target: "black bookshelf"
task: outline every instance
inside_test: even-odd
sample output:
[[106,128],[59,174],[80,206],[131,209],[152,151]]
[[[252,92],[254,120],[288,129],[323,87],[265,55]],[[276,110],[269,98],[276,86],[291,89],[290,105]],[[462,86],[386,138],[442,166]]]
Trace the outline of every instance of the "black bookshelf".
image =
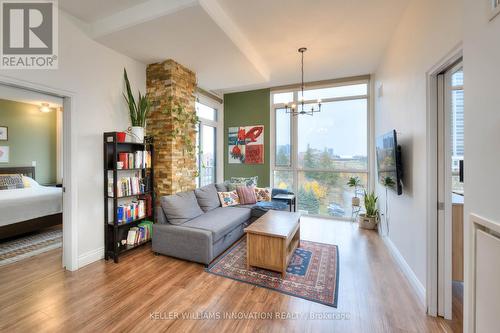
[[[150,136],[145,138],[144,143],[118,142],[117,137],[117,132],[106,132],[103,136],[103,155],[104,163],[103,167],[104,175],[104,224],[105,260],[112,258],[116,264],[119,262],[119,256],[126,251],[133,249],[150,242],[150,240],[133,245],[122,244],[122,240],[126,240],[129,229],[146,220],[154,221],[155,211],[155,197],[153,189],[154,183],[154,169],[152,165],[144,168],[136,168],[118,169],[119,153],[134,153],[138,151],[149,151],[151,156],[151,161],[153,161],[154,155],[153,140]],[[149,195],[151,199],[151,214],[147,215],[149,209],[145,206],[146,216],[127,222],[122,222],[118,221],[118,208],[119,204],[122,199],[144,198]],[[138,194],[117,196],[118,190],[118,181],[122,174],[129,172],[140,176],[145,184],[145,190]],[[113,190],[111,196],[108,192],[108,185],[111,179]]]

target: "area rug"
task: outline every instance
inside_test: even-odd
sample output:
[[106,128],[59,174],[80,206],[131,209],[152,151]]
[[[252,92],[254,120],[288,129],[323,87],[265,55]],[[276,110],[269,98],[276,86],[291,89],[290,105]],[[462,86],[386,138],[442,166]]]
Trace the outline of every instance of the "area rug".
[[239,281],[266,288],[290,295],[337,308],[339,266],[338,268],[338,246],[301,240],[300,247],[296,250],[289,264],[285,278],[282,278],[280,273],[252,267],[248,270],[246,266],[246,236],[242,239],[206,269],[207,272]]
[[0,266],[2,266],[15,262],[58,248],[62,247],[62,229],[54,229],[52,228],[45,231],[17,238],[1,243],[0,244]]

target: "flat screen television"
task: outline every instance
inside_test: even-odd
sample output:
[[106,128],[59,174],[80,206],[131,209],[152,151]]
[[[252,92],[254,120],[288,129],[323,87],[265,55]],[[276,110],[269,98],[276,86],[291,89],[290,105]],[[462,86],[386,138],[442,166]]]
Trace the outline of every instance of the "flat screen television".
[[402,179],[403,173],[401,157],[401,148],[397,143],[397,136],[396,129],[392,131],[380,136],[376,140],[376,153],[377,165],[378,179],[381,184],[384,184],[384,178],[390,177],[393,181],[394,185],[389,188],[395,191],[400,196],[403,192]]

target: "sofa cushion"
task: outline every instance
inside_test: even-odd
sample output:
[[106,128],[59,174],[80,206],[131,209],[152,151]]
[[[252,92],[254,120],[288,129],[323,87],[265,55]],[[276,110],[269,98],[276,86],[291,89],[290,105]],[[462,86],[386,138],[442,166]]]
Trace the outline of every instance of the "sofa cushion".
[[238,186],[257,186],[258,179],[258,175],[253,177],[231,177],[230,181],[225,183],[229,192],[230,191],[236,190],[237,185]]
[[217,192],[216,186],[214,184],[210,184],[203,187],[199,188],[194,191],[197,201],[199,205],[204,212],[207,212],[221,206]]
[[189,227],[211,231],[213,234],[213,243],[217,242],[229,232],[241,224],[247,221],[251,218],[251,209],[247,208],[233,207],[224,208],[220,207],[206,213],[183,224],[183,227]]
[[240,204],[239,198],[237,193],[236,191],[233,191],[229,192],[218,192],[218,195],[222,208],[236,205]]
[[215,186],[217,190],[217,192],[228,192],[228,188],[227,186],[229,182],[228,181],[224,181],[226,182],[220,183],[215,184]]
[[244,205],[247,204],[254,204],[258,201],[257,200],[256,194],[254,190],[254,187],[248,186],[238,186],[236,189],[239,198],[240,204]]
[[163,196],[160,201],[163,210],[168,220],[168,222],[175,225],[179,225],[184,223],[203,214],[203,212],[197,202],[195,195],[193,191],[187,192],[181,192],[173,195],[167,196]]
[[255,187],[254,189],[256,196],[257,201],[271,201],[271,188],[261,188]]

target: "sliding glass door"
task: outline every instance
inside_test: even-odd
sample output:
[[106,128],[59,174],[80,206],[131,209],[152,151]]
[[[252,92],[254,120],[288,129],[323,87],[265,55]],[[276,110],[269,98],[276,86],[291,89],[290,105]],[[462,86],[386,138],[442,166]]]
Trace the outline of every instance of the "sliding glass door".
[[349,177],[359,177],[365,189],[368,183],[368,81],[360,83],[340,85],[305,91],[304,99],[311,102],[322,98],[322,111],[311,116],[306,115],[292,116],[285,111],[283,103],[297,103],[299,93],[295,91],[273,94],[275,142],[274,148],[273,181],[274,186],[291,190],[297,193],[298,209],[308,214],[342,218],[351,218],[351,199],[356,193],[346,185]]

